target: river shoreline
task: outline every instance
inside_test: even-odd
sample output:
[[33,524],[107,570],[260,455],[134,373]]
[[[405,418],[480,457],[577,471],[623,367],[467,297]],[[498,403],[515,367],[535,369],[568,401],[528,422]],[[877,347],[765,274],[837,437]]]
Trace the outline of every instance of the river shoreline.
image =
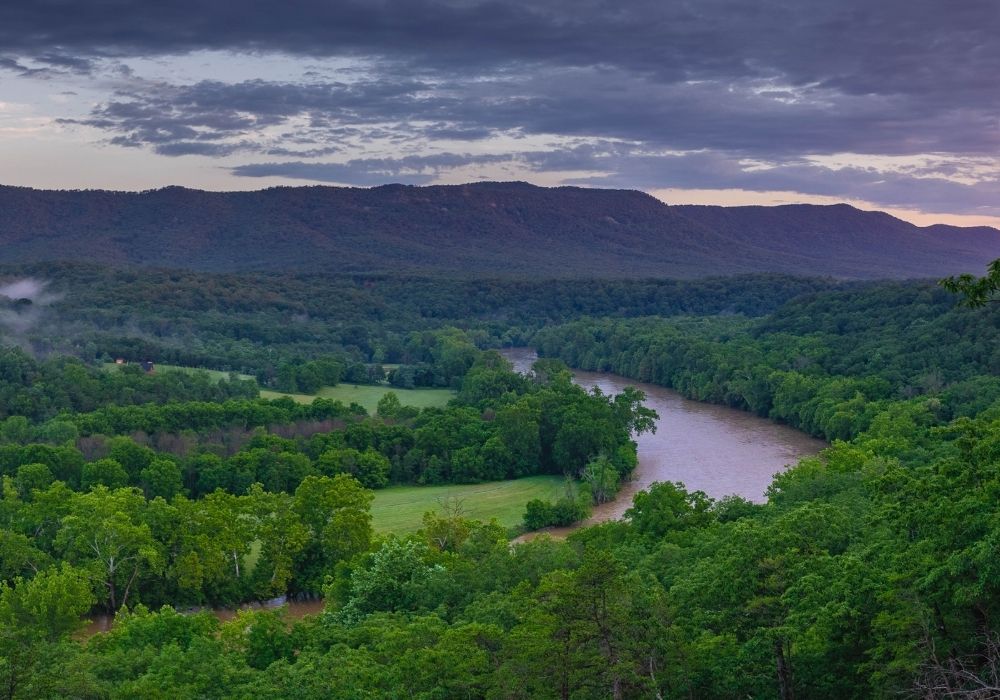
[[[626,386],[635,386],[647,395],[646,405],[659,413],[656,433],[647,433],[636,437],[639,461],[631,481],[624,485],[614,501],[594,507],[591,517],[577,525],[540,531],[561,537],[580,527],[621,518],[632,503],[633,496],[653,483],[665,481],[682,482],[689,491],[699,490],[716,499],[734,494],[758,503],[766,500],[766,490],[776,474],[805,457],[811,456],[828,447],[827,443],[788,426],[736,409],[687,399],[674,390],[609,373],[574,370],[574,382],[588,389],[597,387],[606,394],[620,393]],[[526,373],[538,356],[532,348],[504,348],[500,353],[512,363],[516,371]]]

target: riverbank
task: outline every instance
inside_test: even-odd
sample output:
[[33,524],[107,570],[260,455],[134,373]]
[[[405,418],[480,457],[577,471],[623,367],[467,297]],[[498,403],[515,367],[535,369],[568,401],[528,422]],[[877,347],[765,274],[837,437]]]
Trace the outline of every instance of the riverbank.
[[[574,382],[588,389],[598,388],[606,394],[616,394],[631,385],[646,393],[646,405],[659,413],[655,432],[637,436],[638,464],[631,481],[623,486],[615,500],[595,507],[590,518],[574,527],[546,530],[556,535],[564,534],[578,527],[620,518],[631,505],[633,496],[656,482],[680,480],[688,490],[699,490],[716,499],[735,494],[754,502],[763,502],[768,487],[776,474],[805,457],[811,456],[828,447],[827,443],[792,428],[740,410],[686,399],[677,392],[658,385],[640,382],[609,373],[574,370]],[[516,371],[527,372],[538,357],[532,348],[506,348],[501,353],[513,364]]]

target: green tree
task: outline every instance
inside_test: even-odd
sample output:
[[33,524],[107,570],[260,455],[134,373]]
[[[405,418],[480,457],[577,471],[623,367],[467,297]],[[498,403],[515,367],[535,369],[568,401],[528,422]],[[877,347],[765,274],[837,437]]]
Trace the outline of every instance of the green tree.
[[996,259],[989,264],[987,274],[978,278],[971,274],[965,274],[946,278],[940,282],[941,286],[951,292],[962,295],[962,304],[972,308],[981,307],[992,301],[994,296],[1000,289],[1000,259]]
[[523,519],[523,523],[526,530],[533,531],[547,527],[553,524],[555,520],[554,507],[551,502],[540,499],[533,499],[526,503]]
[[441,565],[430,563],[430,551],[426,543],[392,538],[385,541],[380,548],[371,554],[365,566],[351,572],[349,596],[337,614],[343,620],[357,620],[369,614],[379,611],[391,612],[398,611],[415,612],[426,609],[431,602],[435,580],[445,575],[445,570]]
[[586,465],[581,476],[582,480],[589,485],[594,503],[600,504],[613,500],[619,489],[619,476],[617,471],[606,455],[599,455]]
[[347,474],[355,478],[368,488],[382,488],[388,485],[389,476],[391,465],[388,458],[370,447],[362,452],[353,448],[331,449],[323,453],[317,461],[317,469],[324,475],[333,476],[339,474]]
[[260,484],[254,484],[245,498],[246,506],[245,512],[250,519],[255,538],[260,544],[260,554],[252,575],[253,594],[260,599],[267,599],[286,594],[295,573],[295,562],[309,543],[310,532],[295,510],[293,497],[285,493],[273,493],[265,491]]
[[108,457],[84,464],[81,477],[81,489],[91,489],[99,487],[105,487],[109,489],[117,489],[127,486],[129,482],[129,475],[119,462]]
[[272,664],[281,659],[291,661],[294,657],[294,640],[281,609],[276,610],[239,610],[233,619],[222,625],[220,637],[227,652],[240,654],[251,668],[264,671]]
[[0,438],[5,442],[20,444],[27,442],[31,439],[32,430],[29,421],[25,416],[15,415],[8,418],[0,423]]
[[703,527],[713,520],[712,501],[702,491],[688,492],[680,483],[664,482],[656,482],[647,489],[636,494],[633,499],[633,505],[625,513],[625,517],[631,524],[637,533],[660,540],[674,532]]
[[622,563],[601,552],[586,553],[582,565],[575,571],[558,570],[545,575],[531,596],[530,606],[508,636],[503,651],[504,662],[497,675],[503,696],[542,698],[598,698],[655,697],[659,691],[654,674],[662,660],[653,643],[658,630],[657,617],[641,607],[638,592],[649,584],[628,576]]
[[18,468],[15,483],[20,494],[23,499],[30,500],[32,496],[32,492],[36,490],[44,490],[54,481],[54,477],[51,471],[47,465],[39,463],[24,464]]
[[97,486],[90,492],[76,496],[71,503],[69,514],[63,518],[55,543],[56,549],[70,562],[82,568],[102,591],[101,600],[109,612],[114,612],[127,604],[139,578],[146,573],[157,573],[163,569],[164,556],[159,543],[154,538],[148,524],[143,521],[146,501],[139,489],[124,489],[110,490],[103,486]]
[[402,405],[396,392],[388,391],[378,400],[376,414],[381,417],[393,418],[400,414]]
[[141,471],[148,466],[157,457],[154,451],[146,447],[139,445],[130,438],[126,437],[115,437],[108,441],[108,457],[118,462],[124,469],[128,475],[129,483],[139,484]]
[[496,436],[506,449],[511,461],[507,476],[511,478],[539,473],[541,464],[540,409],[537,402],[526,396],[515,404],[497,410],[495,420]]
[[64,637],[77,630],[85,624],[83,617],[96,601],[85,572],[63,563],[60,568],[53,568],[40,572],[31,579],[15,578],[12,586],[0,581],[0,629],[14,631],[20,628],[35,631],[52,640]]
[[373,497],[371,492],[363,488],[357,480],[346,474],[339,474],[333,477],[308,476],[296,489],[293,506],[300,520],[309,529],[309,542],[301,553],[297,570],[303,589],[318,591],[325,575],[332,573],[336,564],[368,550],[373,535],[370,508]]
[[180,468],[174,460],[168,459],[156,458],[140,472],[140,478],[143,491],[148,499],[159,497],[169,500],[182,490],[182,473]]
[[50,564],[52,558],[46,553],[34,546],[32,539],[20,533],[5,529],[0,529],[0,581],[12,581],[19,576],[25,576],[36,575]]
[[84,624],[83,616],[96,601],[86,575],[65,564],[61,567],[40,572],[32,579],[15,578],[12,585],[0,581],[0,697],[7,699],[56,696],[57,685],[64,689],[74,684],[77,667],[72,661],[74,649],[65,639]]
[[231,604],[239,602],[247,595],[249,573],[246,565],[255,539],[253,524],[247,516],[245,500],[219,490],[196,501],[177,496],[172,503],[178,510],[178,520],[185,525],[174,532],[169,543],[174,552],[168,574],[177,587],[182,600],[193,604],[212,603]]

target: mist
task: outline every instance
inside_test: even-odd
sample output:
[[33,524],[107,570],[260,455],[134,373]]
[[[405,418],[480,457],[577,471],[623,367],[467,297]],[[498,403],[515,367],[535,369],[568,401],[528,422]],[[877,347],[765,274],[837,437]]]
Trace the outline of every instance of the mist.
[[8,344],[15,344],[27,350],[31,350],[27,334],[41,322],[46,307],[61,299],[62,295],[48,291],[49,281],[29,277],[17,280],[0,286],[0,296],[12,302],[7,304],[0,311],[0,331],[5,336],[4,341]]

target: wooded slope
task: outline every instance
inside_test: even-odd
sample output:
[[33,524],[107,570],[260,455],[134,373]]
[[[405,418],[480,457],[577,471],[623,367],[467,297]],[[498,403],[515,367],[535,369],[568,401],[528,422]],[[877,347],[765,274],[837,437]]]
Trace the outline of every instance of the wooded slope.
[[1000,231],[992,228],[918,227],[880,212],[864,212],[846,205],[755,207],[670,206],[637,191],[537,187],[523,183],[478,183],[469,185],[420,187],[389,185],[368,189],[324,187],[275,188],[256,192],[207,192],[174,187],[139,193],[96,191],[49,191],[0,186],[0,263],[68,260],[219,271],[282,270],[561,277],[687,277],[754,272],[772,272],[852,278],[931,277],[982,269],[986,262],[1000,256]]

